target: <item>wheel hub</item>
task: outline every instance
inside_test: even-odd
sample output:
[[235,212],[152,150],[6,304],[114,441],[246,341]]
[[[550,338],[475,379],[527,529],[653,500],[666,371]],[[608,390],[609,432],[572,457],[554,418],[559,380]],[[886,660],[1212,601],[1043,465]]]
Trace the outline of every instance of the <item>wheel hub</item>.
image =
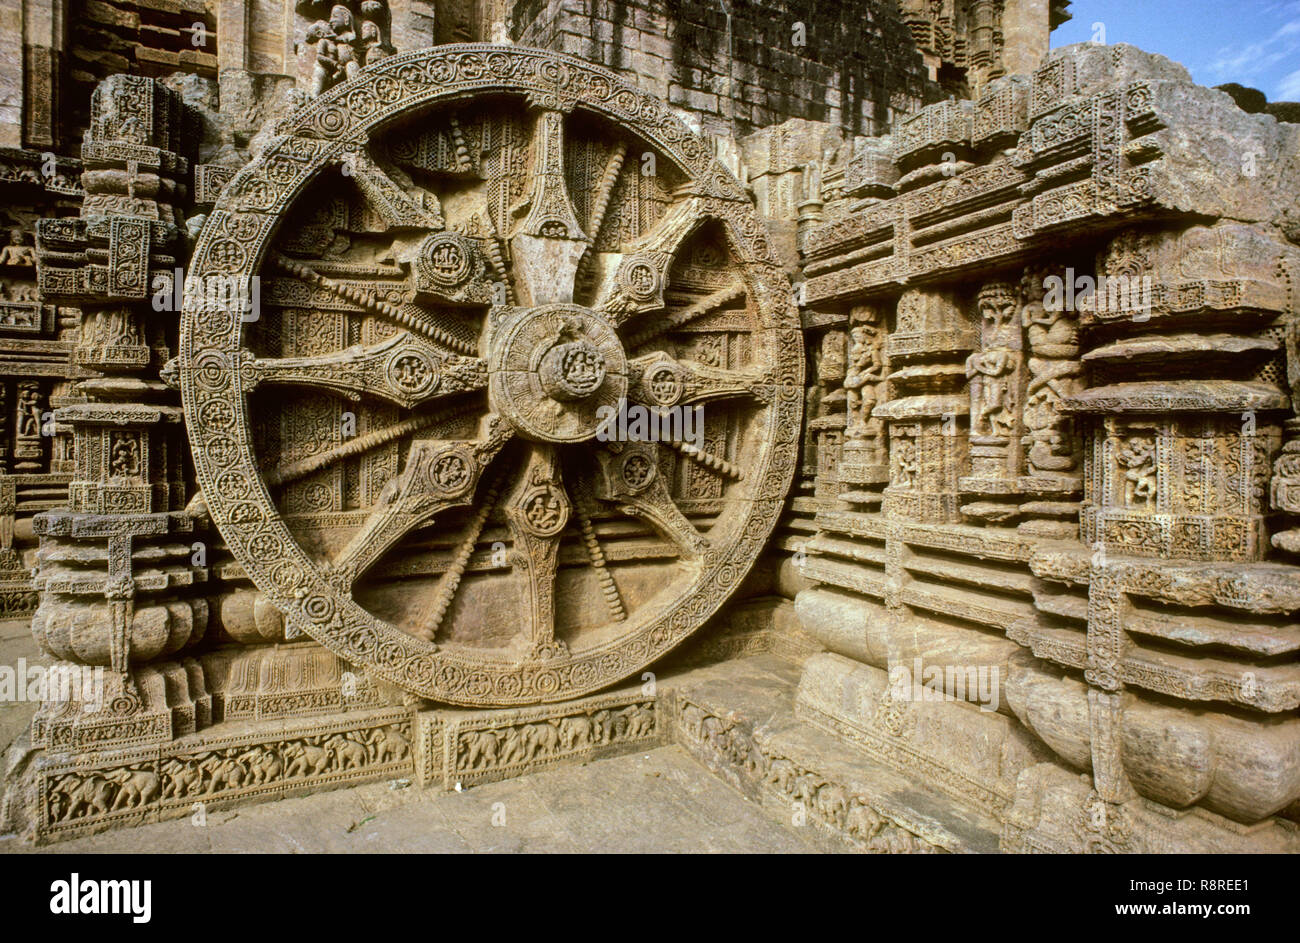
[[605,415],[601,407],[616,408],[628,389],[627,362],[621,343],[610,324],[589,309],[573,304],[552,304],[523,310],[507,317],[494,333],[488,362],[490,395],[494,409],[507,418],[521,436],[535,441],[565,443],[586,441],[594,437]]

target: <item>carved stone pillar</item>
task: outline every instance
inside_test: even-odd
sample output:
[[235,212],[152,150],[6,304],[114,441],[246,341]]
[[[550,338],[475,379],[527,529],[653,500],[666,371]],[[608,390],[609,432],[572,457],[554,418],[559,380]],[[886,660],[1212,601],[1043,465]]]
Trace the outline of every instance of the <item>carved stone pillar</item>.
[[1067,539],[1074,536],[1078,515],[1078,501],[1082,491],[1082,443],[1076,431],[1074,418],[1062,410],[1063,401],[1084,389],[1083,366],[1079,359],[1078,314],[1053,297],[1047,298],[1050,287],[1063,283],[1064,274],[1042,267],[1027,269],[1021,283],[1023,306],[1020,313],[1028,350],[1021,414],[1023,461],[1019,486],[1024,502],[1018,531],[1029,536]]
[[1019,286],[1009,282],[997,281],[985,284],[978,292],[976,301],[979,316],[980,348],[966,359],[965,370],[969,381],[971,473],[960,481],[961,490],[976,497],[976,501],[963,507],[963,513],[978,520],[995,524],[1013,518],[1018,512],[1017,504],[1005,502],[1018,493],[1018,477],[1022,462],[1019,446],[1024,378]]
[[810,412],[807,425],[808,433],[815,438],[816,462],[816,496],[826,502],[833,502],[839,490],[837,470],[840,464],[846,423],[845,406],[845,392],[842,387],[846,371],[846,337],[843,330],[831,329],[822,336],[820,356],[817,360],[817,382],[822,389],[815,410]]
[[888,364],[884,352],[886,325],[880,308],[859,305],[850,311],[848,367],[843,384],[846,395],[847,422],[840,469],[840,480],[854,490],[873,485],[880,485],[888,481],[888,448],[883,420],[873,415],[874,408],[886,398]]
[[[150,79],[119,74],[103,82],[93,95],[91,124],[83,145],[85,198],[80,219],[42,219],[38,228],[40,290],[48,302],[81,304],[84,319],[72,360],[95,375],[76,384],[52,417],[73,439],[73,467],[67,508],[38,515],[33,528],[42,539],[36,585],[41,597],[32,630],[45,652],[73,665],[103,667],[104,687],[89,704],[44,703],[33,724],[33,745],[65,750],[166,740],[207,723],[209,703],[197,663],[172,663],[161,669],[142,667],[148,660],[174,655],[205,632],[208,614],[207,600],[186,593],[205,573],[190,566],[192,521],[183,513],[183,427],[175,394],[155,377],[167,354],[175,311],[155,311],[154,298],[172,298],[171,281],[183,243],[176,205],[184,198],[188,161],[181,153],[186,115],[178,95]],[[24,426],[37,424],[38,397],[19,390],[17,455],[20,459]]]
[[[1291,256],[1280,259],[1278,265],[1278,275],[1286,289],[1286,316],[1281,330],[1287,382],[1294,413],[1300,400],[1300,257]],[[1293,417],[1284,423],[1284,444],[1274,464],[1270,498],[1273,508],[1289,515],[1293,525],[1300,514],[1300,418]],[[1300,525],[1274,534],[1271,543],[1279,549],[1294,554],[1300,554]]]
[[899,298],[895,330],[887,340],[886,351],[892,372],[888,376],[893,395],[889,403],[876,407],[872,415],[889,423],[890,481],[884,492],[884,510],[888,518],[927,523],[950,523],[959,521],[959,476],[966,465],[968,449],[967,419],[970,409],[969,399],[961,393],[965,375],[965,354],[976,347],[978,339],[952,295],[932,290],[910,289]]

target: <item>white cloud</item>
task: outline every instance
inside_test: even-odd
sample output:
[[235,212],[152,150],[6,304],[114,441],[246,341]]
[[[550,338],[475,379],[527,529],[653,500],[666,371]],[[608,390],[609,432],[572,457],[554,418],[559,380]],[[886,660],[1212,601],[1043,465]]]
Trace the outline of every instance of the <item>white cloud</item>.
[[[1263,15],[1256,17],[1257,23],[1272,31],[1264,40],[1246,44],[1231,44],[1220,47],[1206,69],[1216,82],[1236,82],[1259,85],[1269,92],[1266,86],[1273,85],[1269,98],[1275,100],[1293,100],[1300,97],[1300,72],[1294,72],[1277,79],[1278,66],[1284,67],[1300,57],[1300,2],[1289,0],[1271,6],[1266,12],[1274,16]],[[1279,25],[1271,26],[1270,19],[1275,23],[1281,21]]]
[[1297,70],[1282,78],[1278,83],[1274,93],[1270,98],[1276,101],[1300,101],[1300,70]]

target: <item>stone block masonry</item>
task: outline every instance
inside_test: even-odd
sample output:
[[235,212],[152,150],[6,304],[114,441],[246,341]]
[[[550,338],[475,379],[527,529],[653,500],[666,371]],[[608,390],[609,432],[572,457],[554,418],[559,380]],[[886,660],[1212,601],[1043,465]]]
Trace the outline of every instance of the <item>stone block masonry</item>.
[[[1300,125],[1282,120],[1295,106],[1198,87],[1178,64],[1125,44],[1047,48],[1064,0],[777,0],[253,0],[45,0],[22,0],[21,40],[0,61],[0,192],[7,197],[0,250],[0,616],[17,617],[43,657],[97,684],[46,695],[8,754],[1,830],[44,842],[269,798],[391,779],[452,792],[675,743],[752,801],[863,851],[1294,851],[1300,848],[1300,308]],[[32,654],[3,629],[0,661]],[[622,403],[653,419],[606,425]]]
[[883,134],[895,120],[944,94],[930,79],[908,29],[891,3],[819,4],[805,0],[778,3],[740,2],[726,7],[697,0],[681,3],[650,0],[616,4],[607,0],[550,0],[516,4],[512,10],[511,35],[517,42],[573,54],[615,70],[645,90],[696,116],[706,126],[743,134],[796,117],[827,123],[851,134]]

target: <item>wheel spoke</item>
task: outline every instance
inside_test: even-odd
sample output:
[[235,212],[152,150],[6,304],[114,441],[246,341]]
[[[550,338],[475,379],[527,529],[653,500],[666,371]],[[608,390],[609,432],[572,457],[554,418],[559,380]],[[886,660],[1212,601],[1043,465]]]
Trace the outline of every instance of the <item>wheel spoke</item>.
[[598,238],[616,184],[621,173],[627,150],[626,142],[620,140],[615,145],[595,193],[589,225],[590,237],[593,241]]
[[667,332],[678,329],[691,322],[711,314],[729,304],[746,296],[746,288],[742,283],[736,282],[715,292],[684,309],[664,316],[642,330],[629,336],[625,342],[626,350],[633,351]]
[[572,509],[561,480],[554,446],[533,444],[525,469],[507,502],[505,511],[515,548],[515,566],[525,582],[530,621],[529,654],[531,658],[546,659],[560,656],[568,652],[564,642],[555,637],[555,586],[560,538],[568,522]]
[[616,327],[639,314],[664,308],[664,291],[673,259],[684,242],[706,219],[702,202],[697,198],[690,198],[669,208],[656,227],[625,254],[602,288],[596,307]]
[[400,325],[460,354],[472,356],[477,354],[477,343],[459,335],[455,329],[434,322],[429,311],[418,305],[408,304],[399,307],[378,299],[374,291],[341,284],[321,275],[306,264],[276,253],[270,262],[280,270],[329,292],[340,298]]
[[676,359],[658,351],[629,361],[629,399],[653,408],[695,404],[741,397],[750,397],[765,402],[771,399],[771,379],[759,373],[715,367],[693,361]]
[[610,615],[614,621],[622,621],[626,619],[626,609],[609,567],[601,545],[590,518],[581,507],[576,507],[575,512],[579,522],[589,560],[594,570]]
[[669,441],[667,444],[683,455],[700,465],[724,477],[734,480],[743,480],[744,475],[740,468],[723,458],[704,451],[693,444],[681,441]]
[[432,644],[451,604],[471,556],[489,516],[496,505],[500,489],[499,475],[498,480],[489,485],[481,499],[480,506],[461,541],[447,570],[440,579],[435,597],[425,614],[418,620],[417,633]]
[[510,437],[495,426],[492,434],[477,441],[424,439],[413,441],[403,472],[389,484],[379,498],[378,505],[344,549],[329,565],[329,577],[342,591],[350,591],[355,582],[388,550],[414,529],[426,523],[441,510],[472,504],[475,488],[483,471]]
[[656,446],[651,443],[619,443],[618,447],[611,445],[598,451],[600,470],[596,484],[596,495],[603,500],[618,504],[625,513],[648,522],[663,536],[677,546],[686,559],[697,559],[708,546],[707,540],[677,508],[659,471]]
[[361,149],[353,149],[345,152],[341,160],[347,176],[353,178],[381,218],[393,228],[440,230],[444,228],[445,222],[435,197],[426,196],[425,201],[433,199],[434,205],[431,209],[416,202],[407,193],[414,185],[408,180],[405,188],[393,180],[391,174],[401,174],[393,168],[386,170],[380,167],[369,153]]
[[243,371],[246,391],[263,384],[291,384],[330,390],[356,400],[363,396],[371,396],[408,409],[428,401],[487,387],[486,363],[479,358],[448,355],[406,331],[383,342],[366,347],[358,346],[327,355],[290,358],[257,358],[244,362]]
[[580,261],[575,278],[576,283],[584,288],[588,287],[588,274],[595,255],[595,245],[599,237],[607,211],[627,153],[627,143],[619,140],[614,147],[604,172],[595,189],[588,228],[590,235],[590,245]]
[[524,303],[534,305],[573,302],[578,266],[590,240],[581,227],[568,192],[564,169],[563,113],[553,110],[537,112],[532,140],[529,196],[513,212],[521,218],[511,239],[512,256],[518,281],[516,286]]
[[275,488],[309,476],[335,463],[359,456],[401,438],[412,435],[430,427],[444,425],[460,419],[471,411],[472,406],[463,405],[437,413],[417,416],[345,441],[339,445],[299,461],[280,465],[265,476],[267,488]]

